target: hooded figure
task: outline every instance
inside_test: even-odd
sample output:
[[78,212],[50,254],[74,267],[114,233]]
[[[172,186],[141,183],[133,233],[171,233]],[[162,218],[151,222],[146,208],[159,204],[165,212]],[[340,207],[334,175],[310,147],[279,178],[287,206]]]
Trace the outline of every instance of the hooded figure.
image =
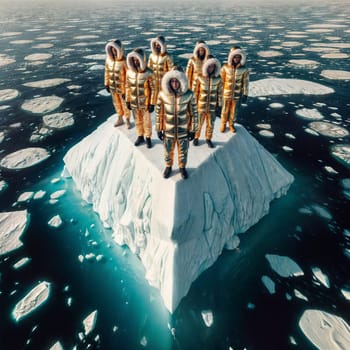
[[228,62],[222,67],[221,72],[223,87],[223,103],[221,115],[221,124],[220,131],[224,133],[228,119],[229,121],[229,128],[231,132],[235,132],[234,124],[242,103],[246,103],[248,94],[249,80],[249,70],[245,67],[246,59],[246,53],[239,47],[233,47],[230,51],[228,57]]
[[198,141],[200,136],[203,123],[206,122],[206,141],[209,147],[213,148],[214,146],[211,141],[213,133],[215,119],[219,112],[221,107],[222,93],[222,84],[220,75],[221,65],[219,61],[213,56],[209,55],[202,67],[202,72],[198,76],[193,85],[193,91],[197,102],[198,118],[199,125],[193,143],[196,147],[198,145]]
[[193,140],[196,131],[198,126],[196,104],[192,91],[188,89],[188,84],[186,76],[181,67],[175,67],[165,74],[162,80],[161,87],[158,97],[155,114],[156,118],[156,129],[159,139],[163,141],[165,152],[165,159],[166,167],[163,174],[164,178],[168,178],[170,176],[174,159],[174,153],[175,145],[177,145],[178,155],[178,163],[180,174],[185,180],[188,176],[186,169],[189,140]]
[[151,53],[148,60],[148,67],[153,70],[155,77],[155,101],[157,98],[158,94],[161,87],[161,81],[165,73],[173,68],[173,62],[171,56],[168,54],[164,36],[159,35],[155,38],[151,40]]
[[187,64],[186,70],[186,74],[188,81],[188,86],[192,91],[194,81],[197,77],[197,75],[201,73],[202,66],[205,61],[210,53],[209,47],[207,45],[204,41],[198,41],[195,46],[193,53],[193,55],[189,60]]
[[118,118],[114,125],[114,126],[118,126],[124,124],[123,117],[125,115],[127,127],[130,128],[130,112],[127,107],[125,101],[125,94],[126,72],[126,62],[124,54],[124,50],[122,44],[119,40],[112,40],[106,44],[105,48],[106,54],[105,69],[104,80],[104,84],[107,91],[111,94],[112,98],[113,104],[118,115]]
[[135,142],[135,147],[145,142],[144,136],[146,136],[147,149],[152,147],[151,139],[152,129],[150,113],[152,113],[154,109],[154,75],[151,69],[146,66],[146,56],[143,50],[139,48],[137,48],[127,55],[126,91],[126,100],[128,109],[133,110],[134,114],[136,130],[138,136]]

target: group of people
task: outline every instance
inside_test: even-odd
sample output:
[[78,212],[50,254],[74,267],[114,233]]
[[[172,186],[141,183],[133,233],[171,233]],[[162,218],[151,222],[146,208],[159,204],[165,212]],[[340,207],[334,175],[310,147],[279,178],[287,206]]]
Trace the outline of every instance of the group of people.
[[132,111],[134,117],[137,136],[135,147],[145,143],[148,149],[152,147],[152,124],[151,113],[155,111],[155,128],[158,137],[164,144],[166,166],[163,175],[165,179],[171,175],[174,158],[175,144],[177,147],[179,172],[185,180],[188,176],[186,167],[189,142],[193,141],[193,146],[198,146],[203,124],[206,123],[205,137],[208,147],[213,148],[212,140],[215,118],[221,117],[220,131],[224,133],[228,125],[230,132],[235,132],[235,121],[241,104],[246,102],[248,94],[249,78],[249,70],[245,67],[246,59],[245,53],[240,47],[235,46],[230,49],[227,62],[222,67],[218,59],[211,55],[208,45],[203,41],[198,41],[184,71],[181,66],[176,66],[167,50],[165,38],[160,35],[151,40],[151,53],[147,61],[145,51],[137,47],[126,56],[121,40],[112,40],[105,45],[106,57],[104,82],[107,91],[111,94],[114,107],[118,116],[114,126],[120,126],[126,122],[127,127],[131,128],[130,117]]

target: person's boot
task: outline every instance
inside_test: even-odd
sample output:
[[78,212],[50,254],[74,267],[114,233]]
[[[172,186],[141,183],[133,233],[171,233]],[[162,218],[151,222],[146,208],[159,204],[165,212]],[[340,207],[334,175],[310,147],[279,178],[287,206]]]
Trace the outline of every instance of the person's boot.
[[138,137],[135,142],[134,144],[135,146],[139,146],[141,144],[145,142],[144,136],[138,136]]
[[236,131],[236,130],[233,124],[232,125],[231,124],[229,128],[232,133],[235,133]]
[[199,140],[198,138],[194,138],[193,143],[194,146],[198,146]]
[[168,178],[170,176],[172,169],[171,167],[167,166],[164,171],[163,173],[163,177],[166,178]]
[[128,129],[132,128],[131,127],[130,118],[127,118],[126,121],[127,130]]
[[114,127],[117,127],[124,124],[123,118],[122,116],[118,116],[118,118],[116,122],[114,123]]
[[214,148],[214,146],[211,140],[210,139],[206,139],[206,142],[209,148]]
[[180,173],[182,178],[185,179],[189,178],[188,177],[188,174],[184,166],[183,168],[179,168]]
[[147,148],[151,148],[152,146],[151,138],[150,137],[146,137],[146,142]]
[[221,123],[220,130],[220,132],[223,132],[221,133],[225,132],[226,128],[226,123]]

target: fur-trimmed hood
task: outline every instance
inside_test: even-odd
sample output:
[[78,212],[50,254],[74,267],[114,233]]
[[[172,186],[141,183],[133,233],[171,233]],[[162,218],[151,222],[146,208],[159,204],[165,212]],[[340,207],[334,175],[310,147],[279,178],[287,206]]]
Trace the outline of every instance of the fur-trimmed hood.
[[157,54],[154,49],[153,47],[154,43],[158,43],[161,47],[161,54],[165,54],[167,52],[167,48],[166,44],[165,39],[164,37],[159,35],[155,38],[152,39],[150,45],[151,50],[153,54]]
[[[122,46],[121,42],[119,40],[113,39],[115,40],[112,40],[106,44],[105,49],[107,55],[115,60],[122,60],[124,57],[124,49]],[[114,47],[117,51],[117,57],[114,57],[114,55],[112,52],[112,47]]]
[[202,68],[202,74],[204,77],[208,77],[208,73],[207,71],[208,67],[212,64],[215,64],[215,69],[213,73],[214,76],[216,77],[220,75],[221,65],[218,59],[212,57],[208,59],[207,59],[203,65]]
[[144,72],[146,69],[147,68],[146,55],[143,49],[137,48],[128,54],[126,60],[128,69],[132,70],[136,72],[137,70],[133,63],[132,58],[136,58],[140,63],[140,72]]
[[193,53],[193,55],[197,60],[198,56],[198,51],[200,47],[204,48],[206,52],[204,60],[205,59],[207,59],[207,57],[210,53],[210,50],[207,44],[203,42],[198,42],[195,46]]
[[173,95],[174,93],[172,89],[170,87],[170,80],[174,78],[175,78],[179,81],[180,85],[180,95],[181,95],[185,94],[188,90],[188,81],[185,73],[179,70],[174,69],[169,71],[163,76],[161,83],[161,87],[163,92],[169,95]]
[[232,65],[232,60],[235,55],[241,55],[241,59],[240,64],[242,66],[244,66],[246,62],[246,55],[244,51],[240,48],[232,48],[229,53],[228,58],[228,64],[231,65]]

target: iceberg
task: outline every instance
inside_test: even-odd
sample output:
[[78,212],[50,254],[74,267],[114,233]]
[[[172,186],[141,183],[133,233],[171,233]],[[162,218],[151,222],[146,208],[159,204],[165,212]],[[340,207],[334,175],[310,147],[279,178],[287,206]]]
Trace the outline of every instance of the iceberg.
[[215,123],[213,141],[216,147],[210,150],[202,140],[196,148],[190,147],[187,167],[190,177],[186,180],[182,179],[175,165],[172,176],[168,179],[163,178],[162,173],[165,166],[163,158],[163,144],[159,141],[153,140],[154,146],[150,149],[134,146],[135,133],[134,129],[118,128],[112,127],[116,116],[113,115],[93,132],[70,149],[64,157],[65,166],[62,175],[72,178],[83,199],[92,205],[105,227],[111,228],[115,242],[121,245],[127,245],[131,251],[138,255],[145,268],[145,277],[151,285],[159,289],[165,305],[170,312],[174,311],[182,299],[188,292],[193,281],[217,260],[224,248],[233,249],[237,247],[239,240],[237,234],[245,232],[269,212],[270,202],[286,193],[295,178],[238,123],[236,134],[219,132],[219,123]]

